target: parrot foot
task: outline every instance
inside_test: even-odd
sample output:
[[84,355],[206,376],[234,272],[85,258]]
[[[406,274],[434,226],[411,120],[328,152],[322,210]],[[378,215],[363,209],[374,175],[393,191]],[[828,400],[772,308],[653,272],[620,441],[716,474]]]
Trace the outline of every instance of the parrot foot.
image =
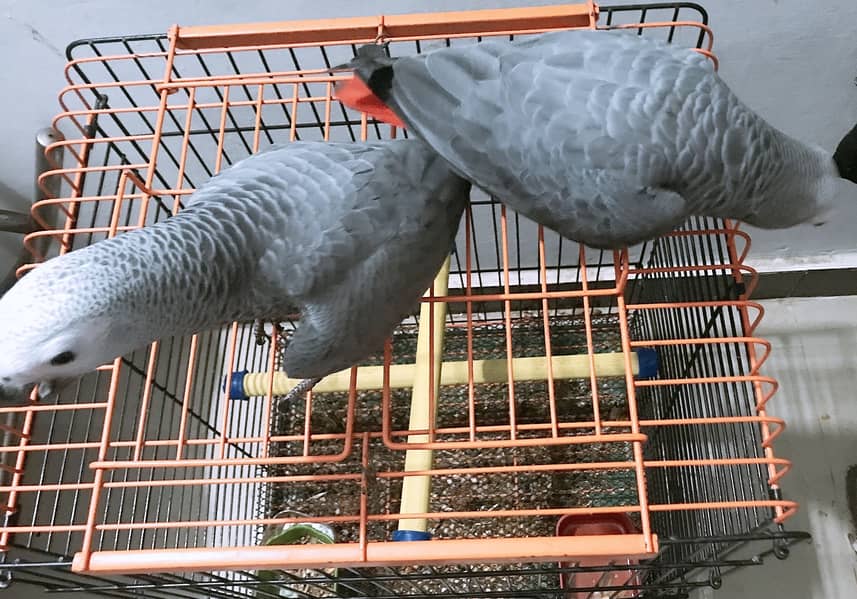
[[265,331],[264,326],[264,322],[260,320],[256,320],[254,323],[254,332],[256,344],[259,346],[265,345],[270,338]]
[[253,334],[256,338],[256,345],[265,345],[268,339],[268,336],[265,332],[265,323],[260,320],[253,321]]
[[[265,323],[261,320],[257,320],[253,322],[254,330],[254,334],[256,343],[259,347],[271,341],[271,335],[268,335],[265,330]],[[278,335],[283,331],[279,323],[273,323],[272,326],[274,335]]]
[[299,398],[311,390],[316,384],[322,380],[321,378],[312,378],[303,380],[286,394],[280,401],[280,405],[285,405]]

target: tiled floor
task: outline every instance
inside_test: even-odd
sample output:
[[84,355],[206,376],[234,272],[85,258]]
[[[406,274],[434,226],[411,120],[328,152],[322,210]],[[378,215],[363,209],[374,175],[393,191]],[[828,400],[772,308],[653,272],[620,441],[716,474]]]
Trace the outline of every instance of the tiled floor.
[[[720,592],[701,591],[698,599],[713,597],[720,599],[857,599],[857,554],[849,546],[847,534],[851,528],[846,502],[845,473],[850,464],[857,463],[857,297],[765,301],[766,315],[758,334],[772,341],[773,353],[763,372],[779,379],[782,388],[771,404],[771,412],[786,419],[790,426],[778,443],[777,454],[794,460],[794,469],[783,482],[786,496],[801,502],[801,510],[790,527],[810,531],[814,542],[795,546],[788,560],[780,562],[771,557],[762,567],[746,569],[726,578]],[[15,587],[2,597],[28,599],[43,596],[39,591]],[[89,599],[76,593],[74,599]]]

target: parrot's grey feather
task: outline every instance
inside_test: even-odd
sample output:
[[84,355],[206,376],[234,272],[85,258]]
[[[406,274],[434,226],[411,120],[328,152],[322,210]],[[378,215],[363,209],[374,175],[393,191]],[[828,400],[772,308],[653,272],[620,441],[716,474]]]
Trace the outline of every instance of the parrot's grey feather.
[[258,202],[259,218],[271,221],[269,226],[283,234],[271,236],[258,262],[257,282],[249,287],[258,298],[249,305],[264,306],[268,297],[287,297],[302,309],[302,321],[284,355],[287,375],[302,378],[320,377],[352,365],[370,351],[377,349],[428,286],[449,251],[468,195],[469,184],[451,174],[446,164],[419,142],[382,142],[373,144],[336,144],[324,143],[291,145],[278,152],[267,152],[265,162],[249,159],[228,173],[252,184],[256,195],[266,188],[268,202]]
[[[296,142],[266,150],[225,169],[195,192],[180,213],[162,222],[103,241],[50,260],[23,277],[0,301],[0,341],[5,355],[0,364],[0,387],[78,375],[159,338],[192,333],[234,321],[279,320],[299,309],[303,316],[285,354],[286,372],[290,377],[307,378],[321,377],[351,365],[382,347],[383,341],[419,299],[450,252],[471,184],[453,174],[444,160],[419,140],[399,140],[361,143]],[[61,367],[51,364],[52,357],[63,351],[73,352],[75,361]]]
[[[497,40],[439,49],[422,55],[375,61],[377,69],[393,70],[373,91],[404,121],[410,130],[444,157],[457,172],[518,211],[566,236],[594,247],[622,247],[665,232],[694,215],[738,218],[762,227],[785,227],[816,218],[828,208],[838,173],[830,154],[804,145],[773,128],[741,102],[717,75],[708,59],[696,52],[629,33],[580,30],[554,32],[514,41]],[[358,75],[365,78],[373,73],[369,58],[359,61]]]
[[[285,370],[291,376],[313,378],[346,368],[365,356],[367,346],[378,350],[393,328],[411,311],[432,280],[427,271],[433,276],[448,253],[461,216],[462,200],[470,187],[461,178],[449,177],[445,163],[438,157],[426,172],[427,178],[420,182],[432,191],[426,199],[436,204],[437,208],[421,210],[400,221],[396,236],[381,244],[367,244],[373,252],[355,267],[343,272],[340,280],[328,282],[307,296],[300,327],[287,347],[284,359]],[[395,215],[395,207],[387,206],[379,197],[378,204],[389,213],[383,216],[388,219]],[[413,186],[397,190],[396,194],[418,193]],[[390,164],[389,169],[410,168],[414,166],[406,163]],[[426,233],[432,231],[444,231],[448,236],[441,238]],[[384,180],[395,180],[390,172]]]

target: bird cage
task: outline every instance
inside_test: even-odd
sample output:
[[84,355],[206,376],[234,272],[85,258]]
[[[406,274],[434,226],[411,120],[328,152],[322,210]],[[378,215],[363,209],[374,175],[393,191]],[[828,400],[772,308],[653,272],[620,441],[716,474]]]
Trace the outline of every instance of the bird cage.
[[[568,242],[474,190],[449,259],[421,303],[378,353],[353,369],[327,377],[303,401],[280,401],[293,384],[279,367],[295,323],[239,323],[186,338],[163,339],[86,375],[49,400],[3,410],[1,568],[4,585],[27,583],[118,597],[186,598],[365,597],[686,597],[697,586],[719,586],[722,575],[772,554],[783,559],[791,544],[808,536],[784,528],[798,506],[783,497],[778,484],[790,465],[773,451],[785,423],[768,412],[777,383],[761,371],[771,344],[755,335],[763,308],[750,300],[757,274],[744,263],[751,241],[735,222],[695,218],[668,236],[621,251],[597,251]],[[383,39],[393,56],[565,28],[617,28],[695,49],[715,61],[707,13],[690,1],[600,7],[590,3],[524,8],[203,27],[173,27],[168,33],[83,40],[71,44],[55,127],[66,136],[46,151],[55,162],[40,184],[60,181],[60,193],[35,203],[33,215],[45,228],[26,237],[34,262],[171,217],[195,188],[222,169],[268,145],[296,140],[362,140],[408,135],[340,104],[333,85],[351,74],[330,69],[351,59],[359,45]],[[46,223],[49,209],[62,217]]]

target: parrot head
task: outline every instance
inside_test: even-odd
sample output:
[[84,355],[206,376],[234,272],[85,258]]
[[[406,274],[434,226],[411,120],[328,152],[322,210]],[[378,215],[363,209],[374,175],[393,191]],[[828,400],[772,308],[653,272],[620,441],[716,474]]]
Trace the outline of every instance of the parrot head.
[[845,179],[853,183],[857,183],[857,124],[840,140],[833,157],[841,178]]
[[38,385],[38,394],[42,399],[70,380],[111,361],[126,350],[133,340],[122,334],[122,323],[111,309],[110,295],[105,296],[98,270],[109,265],[93,263],[94,270],[81,265],[75,251],[48,261],[26,274],[0,298],[0,407],[26,404],[34,385]]

